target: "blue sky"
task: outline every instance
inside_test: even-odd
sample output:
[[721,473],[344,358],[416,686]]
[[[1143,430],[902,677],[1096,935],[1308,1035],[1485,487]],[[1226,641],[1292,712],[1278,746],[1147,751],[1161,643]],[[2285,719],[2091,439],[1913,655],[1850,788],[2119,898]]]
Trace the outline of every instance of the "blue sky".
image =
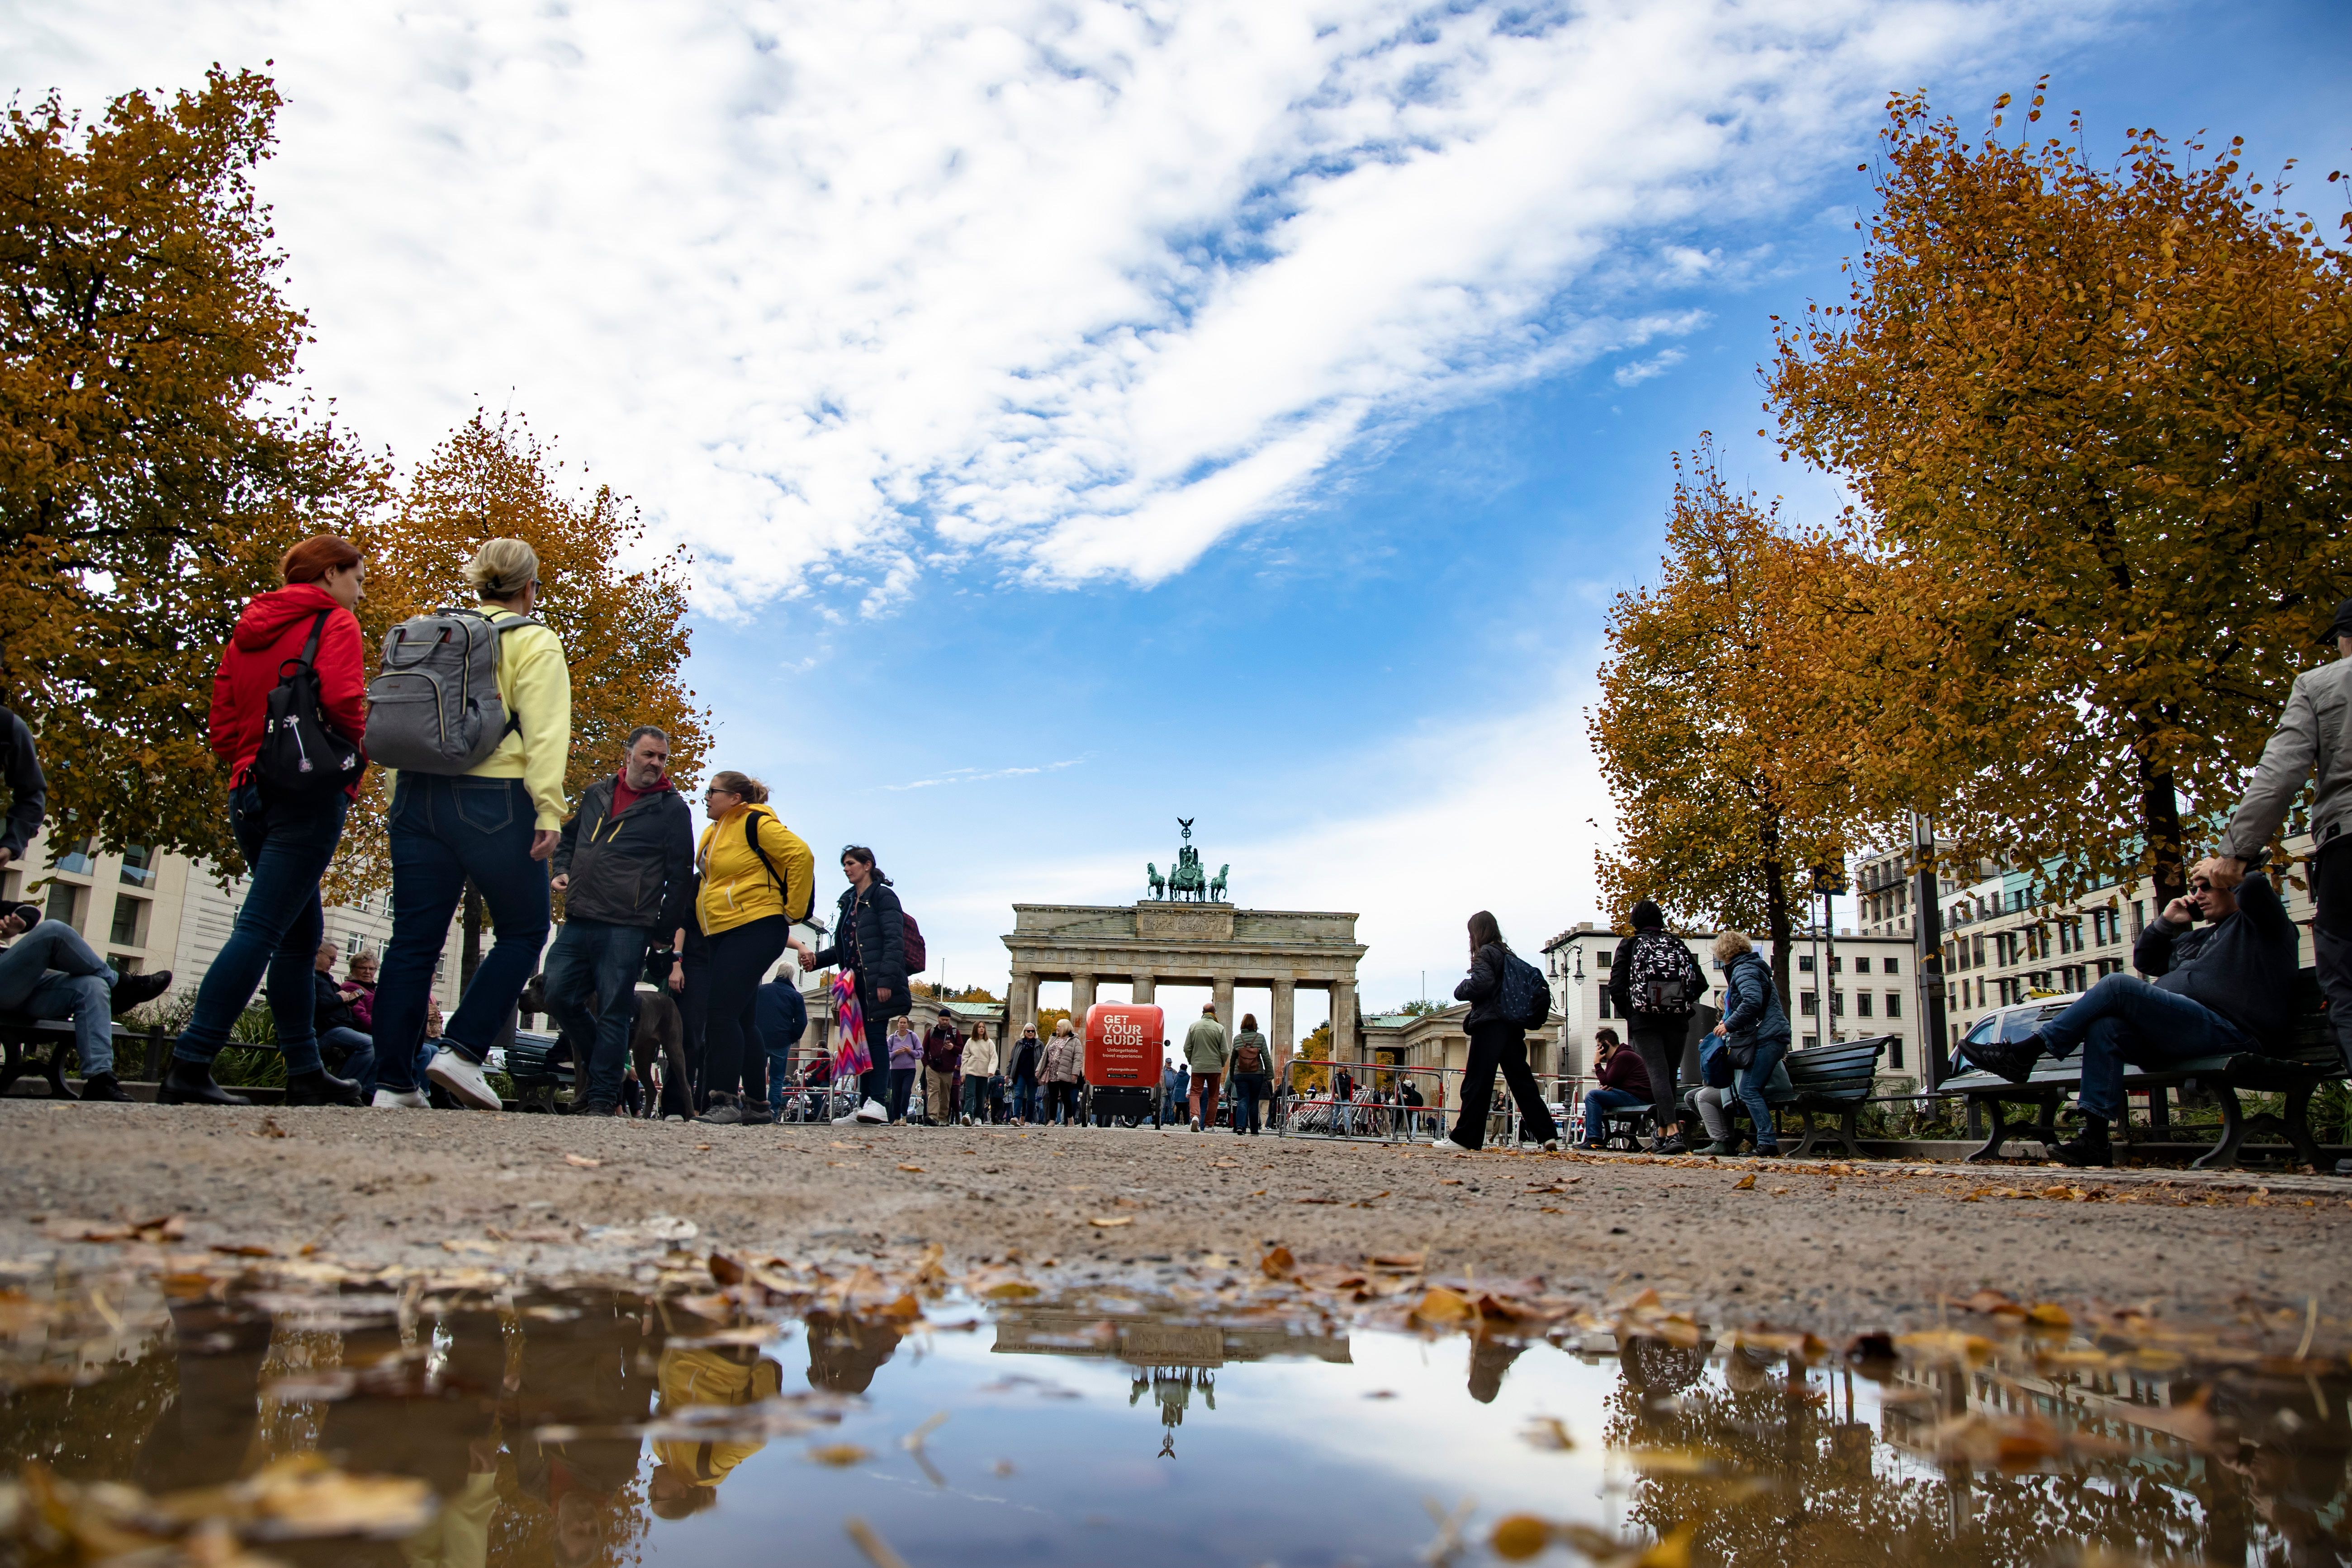
[[345,7],[0,4],[0,68],[19,95],[58,85],[78,102],[271,58],[289,103],[266,185],[288,253],[289,290],[317,323],[306,382],[409,462],[479,399],[517,409],[697,553],[700,613],[692,679],[720,718],[719,763],[758,772],[823,858],[847,838],[877,845],[952,981],[1000,984],[1013,900],[1124,900],[1172,856],[1181,815],[1244,906],[1360,910],[1368,1003],[1451,987],[1468,910],[1491,906],[1522,946],[1591,917],[1607,798],[1582,732],[1604,605],[1654,568],[1675,451],[1716,430],[1729,470],[1817,515],[1838,496],[1755,437],[1769,314],[1834,289],[1868,186],[1858,173],[1888,90],[1921,87],[1969,125],[2048,71],[2054,118],[2079,105],[2093,153],[2111,158],[2129,124],[2246,136],[2252,168],[2303,159],[2302,194],[2332,222],[2325,172],[2352,162],[2352,7],[2315,4],[1709,3],[1544,6],[995,5]]

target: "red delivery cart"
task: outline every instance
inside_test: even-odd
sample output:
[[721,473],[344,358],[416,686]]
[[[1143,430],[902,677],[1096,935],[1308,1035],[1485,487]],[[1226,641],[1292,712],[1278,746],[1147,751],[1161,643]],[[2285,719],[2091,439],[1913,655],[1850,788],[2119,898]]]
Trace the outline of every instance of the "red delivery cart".
[[1097,1003],[1088,1009],[1084,1024],[1084,1068],[1087,1097],[1085,1113],[1093,1125],[1108,1127],[1120,1120],[1132,1126],[1148,1117],[1155,1127],[1160,1124],[1159,1088],[1162,1068],[1164,1014],[1157,1005]]

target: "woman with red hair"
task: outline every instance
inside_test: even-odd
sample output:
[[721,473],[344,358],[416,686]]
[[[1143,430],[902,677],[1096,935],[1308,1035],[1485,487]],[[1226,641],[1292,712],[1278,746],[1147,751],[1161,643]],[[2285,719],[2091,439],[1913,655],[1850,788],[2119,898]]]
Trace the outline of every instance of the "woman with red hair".
[[[365,567],[361,551],[341,537],[322,535],[298,543],[281,560],[285,585],[247,602],[216,672],[210,719],[211,747],[228,771],[230,825],[247,863],[247,887],[232,933],[207,971],[157,1096],[159,1103],[247,1104],[215,1083],[210,1066],[264,978],[288,1076],[286,1105],[360,1105],[359,1086],[325,1070],[314,1026],[312,968],[324,931],[319,884],[338,846],[346,811],[364,773],[365,658],[355,607],[362,595]],[[341,787],[292,789],[259,766],[272,692],[307,658],[315,673],[319,709]]]

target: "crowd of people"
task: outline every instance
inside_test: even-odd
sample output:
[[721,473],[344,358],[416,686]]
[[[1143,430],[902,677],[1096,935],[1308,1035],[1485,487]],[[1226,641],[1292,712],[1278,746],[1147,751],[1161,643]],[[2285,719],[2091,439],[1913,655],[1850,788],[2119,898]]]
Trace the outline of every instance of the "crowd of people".
[[[1070,1018],[1003,1044],[942,1014],[924,1037],[912,1025],[919,937],[870,847],[846,845],[830,931],[814,947],[814,856],[746,773],[718,771],[702,795],[703,828],[668,776],[669,736],[651,724],[632,731],[614,769],[567,801],[572,692],[565,648],[536,611],[541,563],[526,541],[489,539],[465,566],[477,603],[414,618],[391,632],[373,681],[358,615],[367,562],[350,541],[321,534],[285,553],[281,586],[246,604],[215,677],[209,740],[226,772],[227,820],[250,879],[232,931],[203,976],[156,1094],[163,1105],[247,1104],[212,1072],[257,989],[266,996],[286,1070],[285,1103],[424,1110],[431,1088],[455,1105],[501,1110],[489,1066],[530,984],[573,1055],[580,1110],[758,1125],[821,1100],[839,1125],[1066,1122],[1082,1115],[1085,1047]],[[2136,974],[2110,973],[2029,1038],[1964,1046],[1976,1066],[2022,1083],[2042,1059],[2082,1054],[2083,1133],[2053,1152],[2074,1164],[2108,1163],[2126,1068],[2268,1047],[2295,995],[2298,933],[2258,862],[2308,783],[2318,971],[2340,1047],[2352,1059],[2352,856],[2340,847],[2352,806],[2344,730],[2352,704],[2352,599],[2327,628],[2339,658],[2301,677],[2219,847],[2139,940]],[[1769,1106],[1790,1044],[1790,1021],[1765,963],[1739,931],[1716,938],[1723,995],[1696,1085],[1677,1074],[1708,976],[1647,899],[1635,902],[1606,984],[1629,1038],[1602,1027],[1582,1121],[1586,1147],[1601,1146],[1611,1113],[1646,1105],[1660,1153],[1736,1152],[1734,1114],[1747,1116],[1759,1155],[1778,1153]],[[112,1019],[169,991],[172,973],[120,973],[69,925],[26,903],[0,911],[0,1012],[72,1020],[85,1100],[127,1100],[113,1062]],[[1483,910],[1468,921],[1467,1058],[1453,1127],[1431,1141],[1461,1152],[1483,1148],[1499,1073],[1530,1142],[1557,1148],[1561,1132],[1531,1073],[1526,1043],[1549,993]],[[1249,1015],[1230,1037],[1212,1005],[1189,1028],[1161,1085],[1160,1116],[1255,1136],[1279,1094],[1273,1048]],[[386,767],[393,928],[380,962],[357,952],[337,980],[320,887],[370,764]],[[21,855],[45,816],[46,785],[29,726],[0,709],[1,866]],[[469,885],[483,900],[495,937],[445,1023],[432,994],[454,913]],[[804,972],[834,971],[835,1049],[797,1062],[808,1015],[787,950]],[[1336,1063],[1329,1104],[1343,1133],[1360,1101]],[[1394,1110],[1411,1123],[1425,1114],[1418,1092],[1400,1087]],[[554,896],[566,917],[549,947]]]

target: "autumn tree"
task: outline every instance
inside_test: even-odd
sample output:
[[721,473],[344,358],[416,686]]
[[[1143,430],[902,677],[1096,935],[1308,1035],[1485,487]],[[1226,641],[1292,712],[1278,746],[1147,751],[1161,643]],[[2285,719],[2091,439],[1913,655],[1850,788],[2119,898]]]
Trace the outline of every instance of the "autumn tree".
[[1855,537],[1881,563],[1885,612],[1875,649],[1888,711],[1875,742],[1879,793],[1929,811],[1971,851],[2043,868],[2053,894],[2114,874],[2150,878],[2159,902],[2180,891],[2184,855],[2231,805],[2329,608],[2352,583],[2345,520],[2352,499],[2352,278],[2306,216],[2241,174],[2238,141],[2215,158],[2136,130],[2119,168],[2091,164],[2076,121],[2064,139],[1988,134],[1973,143],[1917,95],[1894,99],[1874,174],[1877,205],[1846,297],[1780,324],[1769,401],[1789,450],[1844,480],[1859,497]]
[[49,781],[51,822],[114,848],[139,842],[201,856],[234,872],[241,863],[227,831],[223,780],[206,743],[212,674],[246,598],[278,585],[277,561],[288,546],[312,532],[352,530],[384,500],[384,469],[290,386],[308,321],[280,293],[282,261],[251,175],[271,151],[279,97],[267,77],[212,70],[201,89],[162,99],[126,92],[89,125],[53,93],[31,108],[9,108],[0,138],[0,688],[37,732]]
[[1710,437],[1703,437],[1686,469],[1680,457],[1659,582],[1619,595],[1606,621],[1601,697],[1587,723],[1616,811],[1619,846],[1599,857],[1602,900],[1622,931],[1635,900],[1653,899],[1674,925],[1737,927],[1770,936],[1776,983],[1787,996],[1794,903],[1808,892],[1807,871],[1888,834],[1856,794],[1853,752],[1839,695],[1807,679],[1837,628],[1835,612],[1870,566],[1829,537],[1783,528],[1776,507],[1724,482]]
[[[684,784],[698,780],[708,742],[709,716],[683,682],[689,637],[684,552],[650,549],[637,510],[604,485],[588,490],[564,483],[562,466],[519,416],[478,411],[439,445],[413,476],[390,515],[354,536],[368,554],[367,595],[361,607],[373,646],[399,620],[433,608],[477,603],[462,570],[483,541],[516,537],[532,544],[541,560],[541,590],[535,614],[558,634],[566,651],[572,681],[572,744],[564,787],[571,797],[619,763],[628,731],[641,724],[657,725],[671,737],[671,773]],[[389,885],[380,775],[348,825],[332,890],[347,899]]]

